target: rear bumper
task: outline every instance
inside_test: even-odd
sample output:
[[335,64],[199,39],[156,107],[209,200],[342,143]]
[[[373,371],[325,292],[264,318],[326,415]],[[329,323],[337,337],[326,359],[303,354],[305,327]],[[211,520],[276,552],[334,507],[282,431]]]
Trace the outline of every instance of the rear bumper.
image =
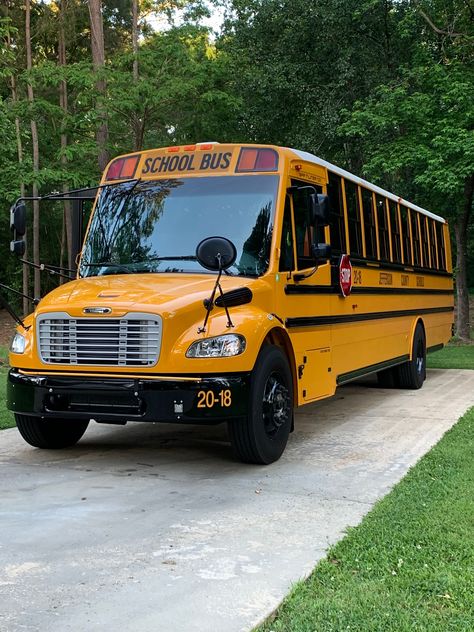
[[190,378],[183,380],[172,378],[165,379],[57,376],[50,374],[27,374],[11,368],[8,376],[7,389],[7,407],[14,412],[48,419],[59,418],[88,420],[92,419],[98,422],[123,424],[129,421],[167,422],[212,424],[229,419],[241,418],[247,415],[250,373]]

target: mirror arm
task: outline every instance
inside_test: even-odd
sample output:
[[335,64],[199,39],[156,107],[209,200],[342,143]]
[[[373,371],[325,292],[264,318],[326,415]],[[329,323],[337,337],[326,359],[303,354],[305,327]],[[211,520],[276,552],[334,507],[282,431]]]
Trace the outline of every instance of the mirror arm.
[[8,301],[0,294],[0,303],[8,312],[18,325],[20,325],[26,332],[30,327],[25,326],[24,322],[23,321],[17,314]]
[[298,281],[304,280],[311,277],[312,276],[316,273],[320,265],[316,265],[310,272],[305,274],[301,273],[297,273],[293,274],[293,278],[295,282],[300,282]]

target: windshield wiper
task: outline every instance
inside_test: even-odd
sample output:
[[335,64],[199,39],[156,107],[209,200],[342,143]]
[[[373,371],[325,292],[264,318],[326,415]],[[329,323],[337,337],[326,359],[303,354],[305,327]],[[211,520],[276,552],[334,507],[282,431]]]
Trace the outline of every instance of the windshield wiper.
[[107,261],[102,261],[100,262],[84,263],[80,264],[85,267],[112,267],[112,266],[118,269],[123,271],[128,274],[132,272],[128,267],[125,266],[129,265],[131,264],[121,264],[113,262]]

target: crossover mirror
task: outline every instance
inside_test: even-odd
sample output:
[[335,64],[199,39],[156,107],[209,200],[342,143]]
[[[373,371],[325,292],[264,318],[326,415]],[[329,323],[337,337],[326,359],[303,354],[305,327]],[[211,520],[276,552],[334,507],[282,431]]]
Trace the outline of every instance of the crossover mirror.
[[200,242],[196,249],[196,260],[205,268],[212,271],[220,271],[228,269],[235,263],[237,256],[237,251],[235,246],[229,239],[222,237],[215,236],[204,239]]

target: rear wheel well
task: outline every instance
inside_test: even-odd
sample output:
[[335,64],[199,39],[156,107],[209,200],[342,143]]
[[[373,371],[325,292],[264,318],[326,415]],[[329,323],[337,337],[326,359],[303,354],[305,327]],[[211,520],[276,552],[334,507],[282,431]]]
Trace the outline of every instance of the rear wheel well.
[[416,330],[419,324],[422,327],[423,333],[425,340],[425,345],[426,343],[426,331],[423,319],[422,318],[418,318],[414,323],[411,334],[410,345],[410,359],[412,359],[413,340],[415,335]]

